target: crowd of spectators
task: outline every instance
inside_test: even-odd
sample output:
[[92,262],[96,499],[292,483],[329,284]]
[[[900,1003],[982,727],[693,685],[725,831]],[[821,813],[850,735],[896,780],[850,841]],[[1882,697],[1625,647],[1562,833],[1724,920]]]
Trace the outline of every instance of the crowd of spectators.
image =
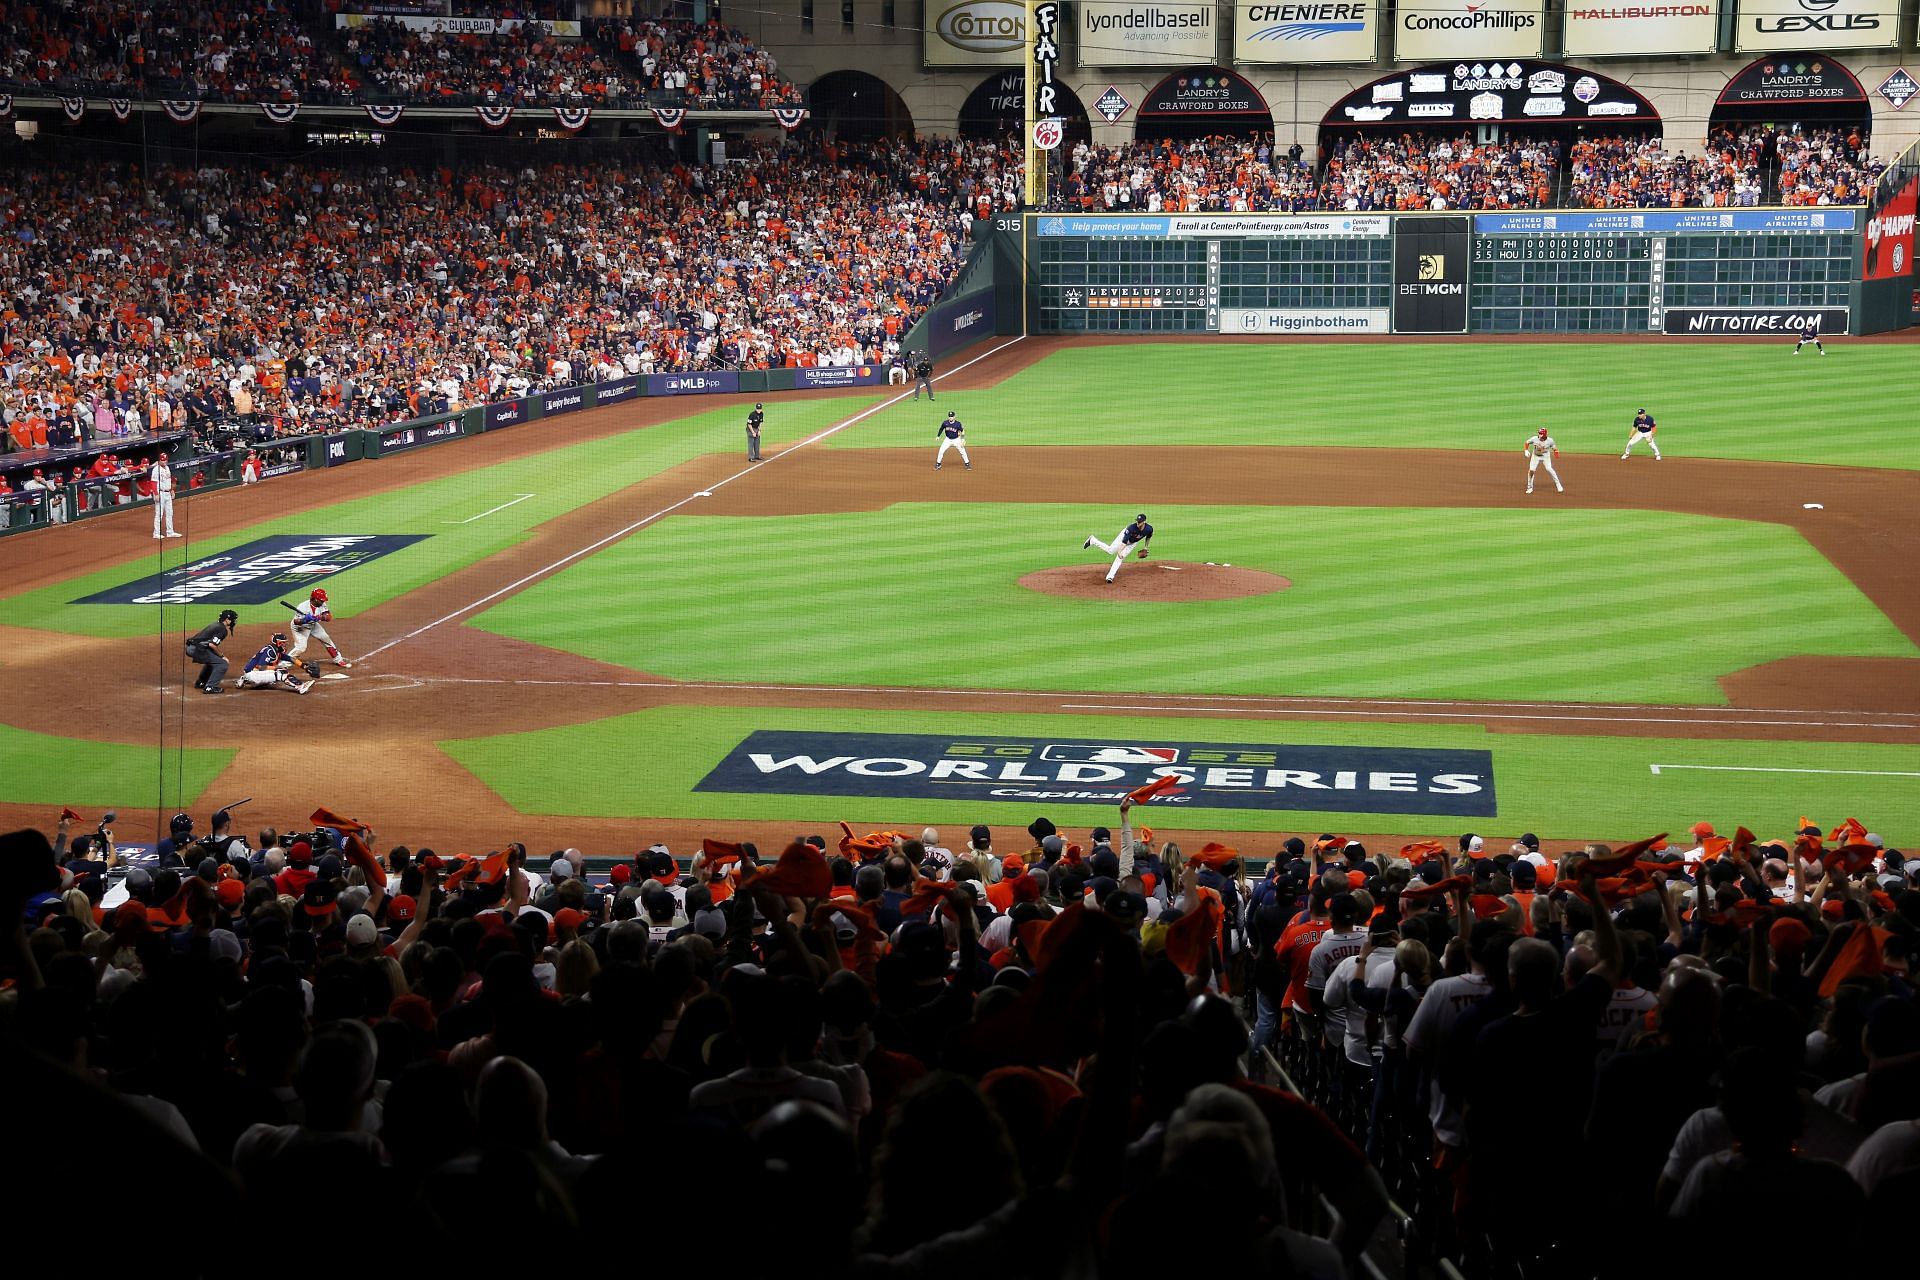
[[[1570,152],[1565,204],[1588,208],[1736,207],[1766,204],[1821,205],[1865,202],[1885,165],[1868,157],[1861,131],[1819,128],[1782,132],[1760,127],[1714,130],[1702,154],[1690,156],[1682,149],[1670,149],[1658,139],[1625,136],[1580,139]],[[1768,194],[1769,177],[1776,183],[1776,194]]]
[[494,32],[436,32],[395,14],[343,29],[335,25],[332,5],[316,0],[244,0],[236,4],[147,5],[125,0],[10,0],[0,5],[0,84],[19,91],[281,102],[340,103],[373,100],[433,105],[602,106],[684,105],[698,109],[760,109],[802,102],[799,89],[779,79],[774,59],[739,30],[714,21],[637,17],[586,20],[579,35],[558,35],[550,20],[558,6],[493,6],[499,13],[476,13],[482,6],[462,4],[464,13],[515,19]]
[[993,144],[895,141],[859,146],[789,139],[716,166],[652,163],[510,167],[473,161],[441,168],[375,164],[159,168],[53,162],[8,168],[0,183],[0,411],[10,448],[23,449],[230,418],[269,425],[271,436],[379,425],[430,411],[630,373],[884,363],[963,263],[970,217],[1018,198],[1007,155]]
[[[0,1007],[0,1050],[21,1093],[63,1121],[63,1141],[36,1153],[43,1197],[60,1197],[105,1141],[127,1166],[159,1168],[257,1223],[291,1186],[349,1187],[390,1217],[483,1248],[493,1233],[470,1229],[477,1203],[508,1203],[517,1229],[543,1239],[660,1200],[725,1196],[729,1238],[793,1242],[831,1275],[961,1275],[991,1250],[1006,1274],[1160,1276],[1197,1254],[1231,1273],[1340,1276],[1398,1193],[1426,1206],[1432,1247],[1486,1274],[1601,1275],[1645,1252],[1664,1266],[1849,1267],[1903,1247],[1900,1210],[1920,1178],[1920,1013],[1908,972],[1920,919],[1919,865],[1852,820],[1828,834],[1808,820],[1770,844],[1698,823],[1686,838],[1547,854],[1530,834],[1501,850],[1475,834],[1372,851],[1341,837],[1285,840],[1257,876],[1239,849],[1156,837],[1131,795],[1110,826],[1065,832],[1043,817],[1016,835],[979,826],[948,848],[936,830],[799,837],[778,855],[713,839],[682,860],[659,844],[601,870],[572,848],[536,858],[518,844],[467,857],[393,846],[353,819],[318,809],[299,832],[244,838],[223,810],[203,836],[187,814],[129,871],[105,822],[5,836],[8,998]],[[720,1246],[697,1220],[643,1241],[650,1266],[695,1266]],[[1732,1230],[1758,1204],[1804,1219],[1804,1230]],[[1633,1223],[1633,1244],[1602,1258],[1590,1237],[1608,1221]],[[1163,1217],[1171,1205],[1205,1216],[1201,1242]]]
[[1787,205],[1819,205],[1861,203],[1867,201],[1887,164],[1868,155],[1867,140],[1858,128],[1829,128],[1777,134],[1774,143],[1779,175],[1779,203]]
[[1366,133],[1348,137],[1328,152],[1319,187],[1320,208],[1349,211],[1540,208],[1552,204],[1560,157],[1558,141],[1509,137],[1495,143],[1476,143],[1467,133],[1452,137]]

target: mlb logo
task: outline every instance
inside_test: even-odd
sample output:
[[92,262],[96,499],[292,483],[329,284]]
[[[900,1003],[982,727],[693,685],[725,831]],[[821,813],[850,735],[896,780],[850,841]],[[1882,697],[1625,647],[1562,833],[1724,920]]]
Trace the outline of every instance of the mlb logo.
[[1047,744],[1040,754],[1043,760],[1103,764],[1159,767],[1178,763],[1180,753],[1178,748],[1111,744]]

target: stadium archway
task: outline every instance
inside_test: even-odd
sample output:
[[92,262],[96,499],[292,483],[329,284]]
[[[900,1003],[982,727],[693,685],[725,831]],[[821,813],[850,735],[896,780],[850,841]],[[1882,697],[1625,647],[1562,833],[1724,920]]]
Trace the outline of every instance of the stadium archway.
[[1136,115],[1135,136],[1141,141],[1182,140],[1212,136],[1257,137],[1273,133],[1273,116],[1262,94],[1246,78],[1221,67],[1195,67],[1178,71],[1165,77],[1145,96]]
[[1858,128],[1865,135],[1871,124],[1871,108],[1865,89],[1847,68],[1829,55],[1790,52],[1756,60],[1733,75],[1718,96],[1710,118],[1710,130],[1766,124],[1785,130],[1797,125]]
[[1320,140],[1323,156],[1342,139],[1367,130],[1443,133],[1454,136],[1471,130],[1480,141],[1497,141],[1510,133],[1558,139],[1565,145],[1585,130],[1652,135],[1662,132],[1661,117],[1647,98],[1618,80],[1582,67],[1532,60],[1508,60],[1494,63],[1432,64],[1405,69],[1367,83],[1334,103],[1321,122]]
[[884,81],[867,72],[849,69],[827,73],[814,82],[807,95],[813,124],[829,135],[857,140],[913,134],[915,126],[911,113],[899,93]]
[[[1020,137],[1024,129],[1025,70],[1019,67],[998,71],[984,79],[969,95],[959,111],[958,132],[962,138],[988,140]],[[1065,146],[1070,149],[1078,142],[1091,140],[1090,119],[1087,110],[1071,87],[1062,82],[1056,82],[1065,132]]]

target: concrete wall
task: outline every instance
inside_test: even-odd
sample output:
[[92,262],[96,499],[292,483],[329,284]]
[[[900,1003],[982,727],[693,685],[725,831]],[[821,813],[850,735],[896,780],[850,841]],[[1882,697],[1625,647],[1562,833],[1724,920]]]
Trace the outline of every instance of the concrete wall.
[[[831,70],[863,69],[890,85],[902,95],[922,133],[952,134],[964,99],[994,68],[925,69],[922,64],[921,0],[895,0],[895,26],[886,26],[881,0],[853,0],[854,27],[842,29],[840,0],[815,0],[815,29],[802,31],[799,0],[777,0],[776,7],[722,12],[726,20],[740,26],[778,57],[783,74],[805,85]],[[1729,78],[1755,56],[1727,54],[1693,58],[1592,59],[1580,64],[1622,81],[1646,96],[1661,114],[1670,146],[1693,149],[1702,142],[1715,99]],[[1394,64],[1385,61],[1361,67],[1237,67],[1265,96],[1274,115],[1277,136],[1282,145],[1295,140],[1311,150],[1323,114],[1347,92],[1391,71]],[[1920,57],[1906,50],[1843,52],[1830,56],[1859,78],[1873,106],[1873,152],[1892,158],[1920,139],[1920,98],[1896,112],[1873,89],[1904,61],[1920,78]],[[1077,70],[1069,20],[1064,62],[1065,78],[1088,107],[1111,84],[1136,105],[1170,68]],[[1110,127],[1096,115],[1092,120],[1095,142],[1113,144],[1133,138],[1134,119],[1131,111]],[[1230,57],[1230,21],[1220,40],[1219,57]],[[1557,40],[1557,7],[1549,19],[1549,44]],[[1913,30],[1910,2],[1901,27],[1910,35]]]

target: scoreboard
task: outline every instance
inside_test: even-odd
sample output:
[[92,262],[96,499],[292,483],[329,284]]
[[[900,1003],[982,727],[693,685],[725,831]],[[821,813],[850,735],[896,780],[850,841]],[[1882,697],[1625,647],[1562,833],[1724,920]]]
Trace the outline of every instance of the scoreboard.
[[[1815,318],[1825,332],[1848,332],[1861,268],[1863,214],[1856,208],[1801,209],[1672,209],[1487,213],[1447,217],[1390,214],[1031,214],[1025,218],[1030,326],[1033,332],[1262,333],[1305,335],[1410,331],[1395,308],[1412,296],[1464,290],[1467,333],[1786,333]],[[1472,230],[1452,241],[1433,238],[1447,221]]]

